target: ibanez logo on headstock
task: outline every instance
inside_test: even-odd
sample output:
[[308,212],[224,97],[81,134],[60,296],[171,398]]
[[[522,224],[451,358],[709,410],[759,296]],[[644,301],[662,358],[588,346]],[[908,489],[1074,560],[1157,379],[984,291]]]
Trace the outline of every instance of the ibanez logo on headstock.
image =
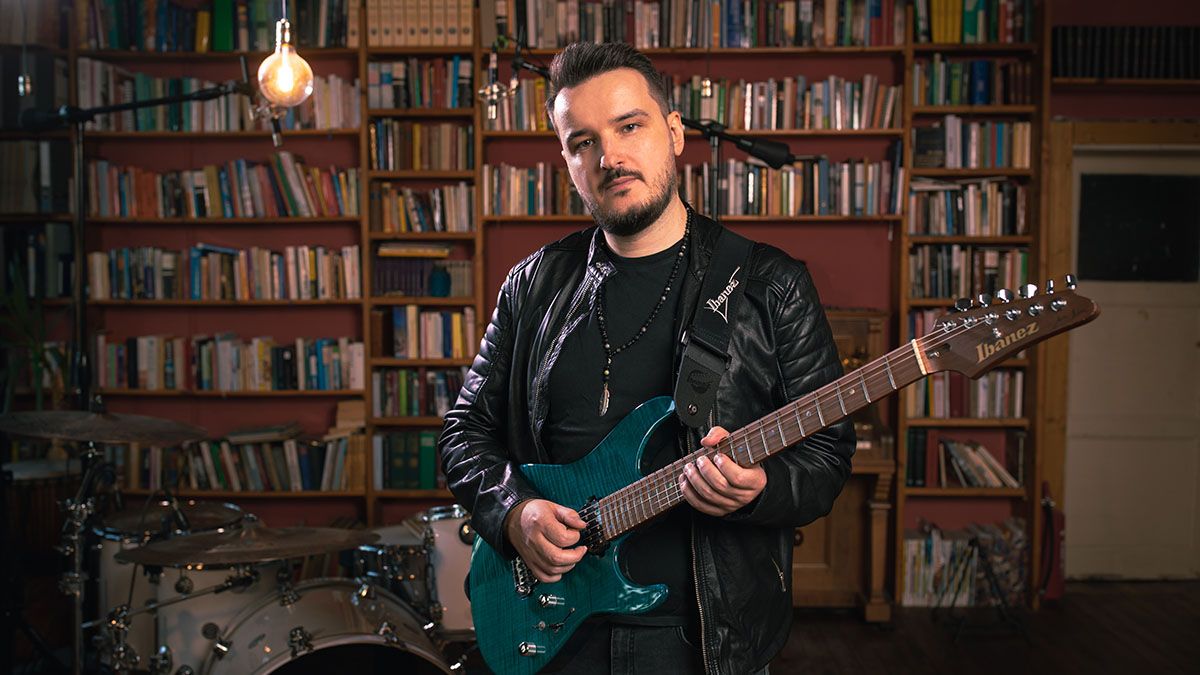
[[1018,329],[999,339],[988,342],[983,342],[976,344],[977,363],[982,363],[998,351],[1003,349],[1038,332],[1038,323],[1032,323],[1027,326]]

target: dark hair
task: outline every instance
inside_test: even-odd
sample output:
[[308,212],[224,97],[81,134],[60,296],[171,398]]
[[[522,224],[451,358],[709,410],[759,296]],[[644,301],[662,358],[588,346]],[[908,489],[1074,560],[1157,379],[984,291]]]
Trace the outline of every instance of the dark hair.
[[550,67],[550,92],[545,104],[547,115],[553,123],[554,102],[559,92],[563,89],[575,86],[595,76],[622,68],[630,68],[641,74],[647,83],[650,94],[658,103],[664,115],[670,111],[669,92],[664,76],[655,69],[649,58],[628,44],[621,42],[596,43],[574,42],[566,47],[553,58]]

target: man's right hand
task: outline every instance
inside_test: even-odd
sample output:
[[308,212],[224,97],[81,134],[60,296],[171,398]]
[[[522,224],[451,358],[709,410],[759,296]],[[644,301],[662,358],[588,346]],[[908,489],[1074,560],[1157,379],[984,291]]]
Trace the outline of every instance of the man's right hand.
[[505,530],[509,540],[525,563],[539,581],[546,583],[557,582],[581,560],[587,551],[586,546],[577,545],[582,531],[587,525],[574,510],[543,499],[531,499],[515,506],[506,517]]

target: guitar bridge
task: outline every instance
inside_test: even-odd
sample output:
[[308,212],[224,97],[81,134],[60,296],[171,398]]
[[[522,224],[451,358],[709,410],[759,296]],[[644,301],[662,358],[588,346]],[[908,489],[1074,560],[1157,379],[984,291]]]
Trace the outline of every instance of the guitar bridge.
[[534,588],[539,582],[521,558],[517,557],[512,562],[512,567],[514,587],[515,592],[522,598],[529,597],[532,593]]

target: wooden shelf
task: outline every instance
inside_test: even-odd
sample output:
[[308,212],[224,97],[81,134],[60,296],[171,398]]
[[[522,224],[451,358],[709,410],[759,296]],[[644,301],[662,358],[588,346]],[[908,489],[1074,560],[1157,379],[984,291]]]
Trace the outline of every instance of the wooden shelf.
[[448,490],[442,489],[428,490],[412,489],[408,490],[396,489],[385,489],[381,490],[376,490],[372,493],[377,497],[382,498],[409,499],[452,499],[454,495]]
[[1039,45],[1032,43],[995,43],[973,44],[951,43],[917,43],[912,46],[914,53],[921,54],[938,52],[945,53],[966,53],[970,54],[981,53],[1031,53],[1037,51]]
[[1028,418],[908,418],[907,425],[911,427],[977,428],[1026,428],[1030,427]]
[[466,366],[470,366],[473,360],[469,358],[455,359],[451,358],[441,359],[402,359],[383,357],[376,357],[369,360],[370,366],[383,367],[426,367],[449,368]]
[[967,497],[1002,498],[1022,498],[1026,496],[1025,488],[1013,488],[1007,487],[993,488],[971,487],[904,487],[904,492],[910,497],[960,498]]
[[1052,88],[1063,89],[1077,89],[1110,88],[1152,90],[1191,90],[1200,89],[1200,79],[1162,79],[1140,78],[1094,78],[1056,77],[1051,80]]
[[203,226],[223,225],[238,226],[245,225],[278,226],[287,226],[350,223],[356,224],[361,222],[360,216],[352,216],[305,217],[231,217],[110,217],[90,216],[86,219],[88,223],[103,225],[151,225],[155,226],[174,225]]
[[[842,57],[859,55],[888,56],[900,56],[903,52],[903,45],[891,45],[887,46],[839,46],[803,47],[791,46],[787,47],[717,48],[691,48],[679,47],[647,48],[638,50],[650,57],[661,56],[702,56],[709,55],[725,57],[736,56],[756,56],[775,55],[782,56],[823,54]],[[522,55],[549,57],[558,53],[559,49],[532,49],[522,51]]]
[[340,397],[362,397],[364,392],[360,390],[278,390],[254,391],[174,390],[122,389],[98,389],[94,392],[106,396],[129,397],[217,398],[317,398]]
[[0,224],[21,224],[25,223],[36,224],[51,221],[64,221],[73,222],[74,216],[70,213],[52,212],[54,213],[10,213],[0,214]]
[[[172,52],[104,49],[106,50],[78,50],[77,56],[100,60],[121,61],[234,61],[245,55],[251,68],[256,66],[255,59],[260,61],[271,53],[270,51],[254,51],[202,52],[176,51]],[[305,60],[358,56],[359,48],[330,48],[299,47],[298,52]]]
[[[245,491],[223,490],[180,490],[174,495],[183,498],[226,499],[335,499],[361,498],[365,497],[365,490],[339,491],[308,490],[302,491]],[[124,488],[122,493],[129,496],[147,496],[155,492],[145,488]]]
[[476,176],[474,170],[459,171],[455,170],[408,170],[390,171],[373,169],[366,172],[367,179],[395,179],[428,180],[472,179]]
[[475,107],[466,108],[373,108],[367,110],[367,116],[414,118],[474,118]]
[[928,116],[949,114],[970,115],[1031,115],[1037,112],[1036,106],[1030,105],[938,105],[936,106],[915,106],[912,111],[914,116]]
[[970,236],[966,235],[907,235],[910,244],[958,244],[1032,246],[1032,236],[1026,235]]
[[429,240],[436,241],[452,240],[457,241],[473,241],[477,234],[473,232],[398,232],[394,233],[380,232],[369,232],[369,239],[375,241],[397,241],[414,240],[425,241]]
[[31,130],[16,129],[11,130],[0,130],[0,141],[17,140],[26,140],[69,139],[69,131],[65,129]]
[[[749,216],[724,216],[719,219],[722,223],[742,224],[765,223],[862,223],[901,222],[902,216],[889,214],[872,216],[808,215],[793,216],[781,215]],[[545,215],[533,216],[520,215],[516,216],[484,216],[483,221],[498,224],[579,223],[591,224],[593,220],[589,215]]]
[[[418,56],[459,55],[470,56],[473,52],[473,46],[428,46],[424,47],[414,46],[397,46],[391,47],[377,46],[365,48],[368,58],[378,56]],[[356,54],[358,50],[353,50]]]
[[389,417],[381,418],[373,417],[366,420],[369,425],[388,427],[442,427],[444,423],[443,418],[435,416],[411,416],[409,417]]
[[[259,130],[249,130],[247,131],[105,131],[85,132],[84,136],[85,140],[166,140],[249,139],[270,139],[272,135],[271,131]],[[284,138],[316,138],[335,137],[358,138],[360,132],[356,129],[301,129],[281,131]]]
[[110,307],[191,307],[240,308],[283,307],[297,306],[308,307],[333,306],[354,306],[361,305],[363,301],[356,299],[308,300],[93,300],[89,299],[85,303],[91,306]]
[[967,168],[957,169],[935,168],[914,168],[910,171],[912,176],[959,178],[986,177],[1032,177],[1032,170],[1027,168]]
[[516,224],[559,223],[593,223],[591,216],[587,215],[563,214],[565,215],[483,215],[483,221],[499,224],[509,223]]
[[373,306],[390,306],[414,304],[418,305],[441,306],[470,306],[475,302],[473,297],[443,297],[421,296],[397,296],[393,297],[372,297],[367,302]]

